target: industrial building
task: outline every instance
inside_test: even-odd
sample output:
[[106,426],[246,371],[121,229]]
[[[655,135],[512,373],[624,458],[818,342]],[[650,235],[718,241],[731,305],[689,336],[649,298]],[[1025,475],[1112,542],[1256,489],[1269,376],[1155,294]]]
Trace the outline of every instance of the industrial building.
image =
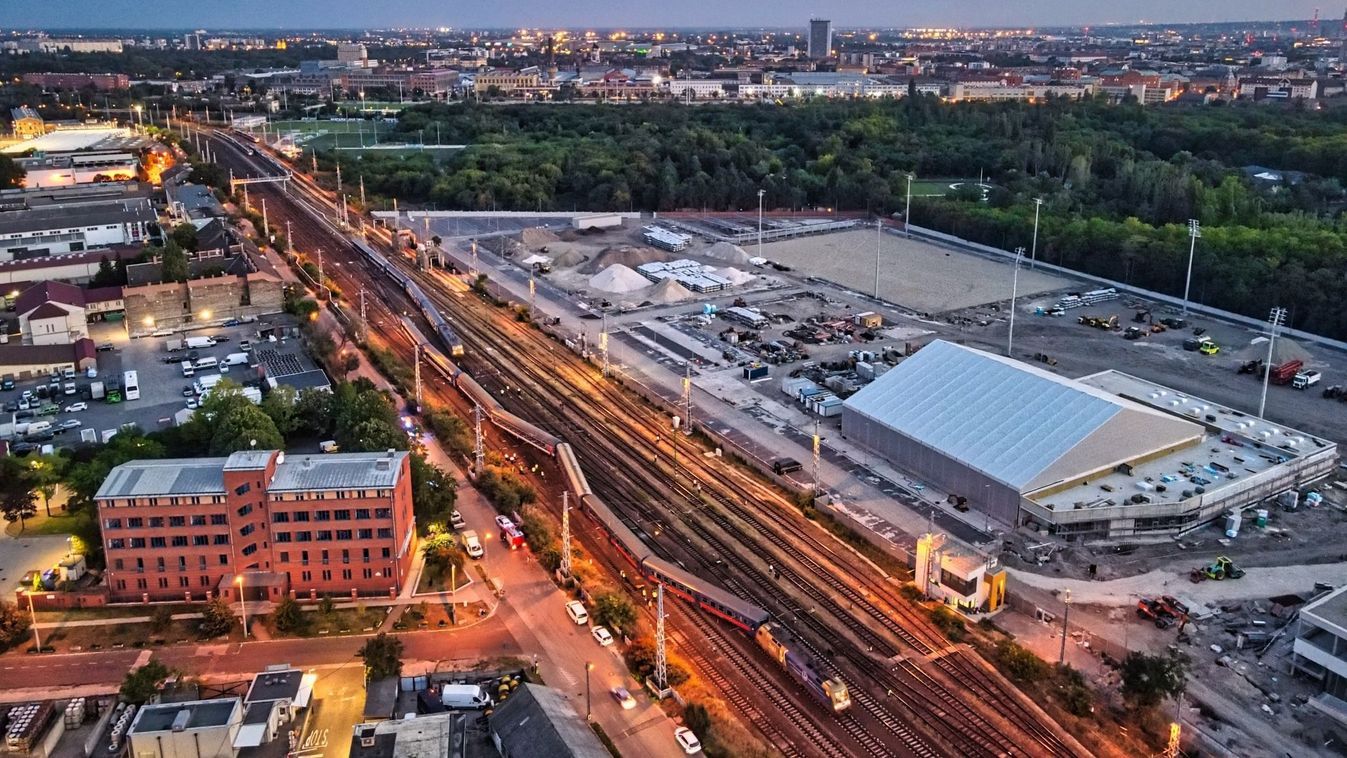
[[189,755],[204,758],[233,758],[238,754],[234,744],[242,722],[242,708],[238,697],[146,705],[137,712],[127,733],[129,740],[129,754],[133,756],[152,756]]
[[843,406],[843,434],[876,452],[898,468],[948,494],[956,506],[976,509],[1005,524],[1025,525],[1073,540],[1159,538],[1189,531],[1238,509],[1259,503],[1328,474],[1337,461],[1334,443],[1112,370],[1074,381],[1017,361],[943,341],[935,341],[848,399]]
[[406,452],[307,455],[289,456],[275,450],[237,452],[226,458],[138,460],[114,468],[96,494],[107,564],[106,582],[114,601],[238,599],[240,591],[250,599],[276,601],[287,595],[307,600],[324,595],[395,595],[410,569],[413,529],[410,460]]
[[1347,586],[1343,586],[1304,606],[1299,612],[1292,652],[1292,671],[1320,681],[1323,687],[1319,695],[1311,699],[1310,703],[1341,721],[1347,721]]

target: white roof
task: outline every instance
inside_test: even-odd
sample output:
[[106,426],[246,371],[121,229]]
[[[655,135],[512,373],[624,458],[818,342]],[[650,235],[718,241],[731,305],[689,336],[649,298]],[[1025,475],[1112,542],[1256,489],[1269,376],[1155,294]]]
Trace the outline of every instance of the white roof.
[[1122,463],[1150,452],[1202,439],[1202,427],[1021,362],[944,341],[935,341],[845,401],[846,409],[879,422],[1023,493]]

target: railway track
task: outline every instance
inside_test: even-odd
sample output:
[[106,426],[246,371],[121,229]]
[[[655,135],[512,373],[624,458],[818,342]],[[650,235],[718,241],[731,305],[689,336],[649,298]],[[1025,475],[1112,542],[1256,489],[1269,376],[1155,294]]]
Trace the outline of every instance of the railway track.
[[[879,627],[920,653],[928,654],[949,645],[945,642],[915,633],[895,621],[848,582],[840,580],[832,571],[773,529],[767,528],[746,506],[737,506],[729,497],[711,487],[706,493],[753,526],[756,535],[762,536],[801,565],[804,570],[788,572],[792,585],[815,601],[832,609],[835,616],[854,634],[882,656],[889,657],[899,652],[899,648],[870,628],[869,622],[877,622]],[[899,689],[918,685],[943,704],[932,708],[929,700],[905,703],[906,708],[915,712],[926,710],[942,724],[956,719],[964,723],[964,728],[942,730],[941,739],[963,746],[961,755],[1012,755],[1025,754],[945,687],[909,661],[903,660],[898,668],[909,676],[905,681],[898,680],[857,649],[844,656],[861,671],[880,682],[896,685]],[[1003,698],[1007,693],[975,662],[952,654],[936,657],[937,666],[951,674],[968,674],[978,676],[978,689],[985,695]],[[548,408],[546,394],[564,396],[582,419],[562,421],[561,428],[578,428],[584,424],[606,429],[614,424],[592,424],[592,412],[581,405],[573,393],[551,381],[551,391],[540,385],[533,391],[543,396],[532,398],[533,409]],[[903,724],[852,680],[853,699],[888,730],[902,737]],[[710,529],[694,524],[696,518],[684,518],[683,523],[709,544],[715,544],[720,556],[737,556],[737,552]],[[740,540],[750,536],[713,508],[696,510],[708,515],[719,529]],[[760,587],[772,585],[758,568],[739,558],[735,563],[736,570],[748,578],[750,584]],[[1035,734],[1032,728],[1040,716],[1022,710],[1024,730],[1038,743],[1047,743],[1056,736],[1049,728]],[[867,754],[873,754],[877,741],[864,728],[852,729],[842,726]],[[904,742],[913,755],[937,754],[912,733]],[[492,341],[498,326],[488,318],[472,336],[478,341]],[[609,421],[622,425],[640,416],[636,411],[620,417],[604,404]],[[856,618],[829,595],[830,591],[846,600],[850,609],[860,608],[866,619]],[[830,629],[820,621],[812,619],[809,625],[822,639],[827,639]],[[679,494],[690,503],[700,503],[703,492],[700,487],[696,492],[686,491]],[[518,351],[517,345],[495,340],[495,349],[504,354]],[[726,585],[739,586],[740,592],[761,596],[762,592],[752,593],[735,577],[726,576]],[[778,593],[773,599],[778,607],[793,604],[786,595]],[[637,517],[657,521],[662,514],[644,510]],[[969,737],[969,727],[994,737]],[[798,525],[789,525],[789,532],[797,538],[801,536]],[[703,633],[709,623],[696,614],[689,614],[701,622]],[[825,582],[826,590],[813,584],[806,577]],[[630,406],[630,398],[623,398],[614,407]],[[460,308],[460,303],[445,304],[460,312],[473,310]],[[811,534],[809,548],[817,550],[819,545]],[[741,492],[740,496],[758,497],[761,493]],[[907,610],[904,603],[896,603],[895,608]],[[816,649],[821,661],[830,659]],[[689,473],[698,466],[689,460]],[[1010,704],[1020,708],[1019,703],[1012,698]],[[717,575],[724,575],[725,571],[716,569]],[[949,658],[968,664],[953,663]],[[684,511],[690,517],[693,511]]]

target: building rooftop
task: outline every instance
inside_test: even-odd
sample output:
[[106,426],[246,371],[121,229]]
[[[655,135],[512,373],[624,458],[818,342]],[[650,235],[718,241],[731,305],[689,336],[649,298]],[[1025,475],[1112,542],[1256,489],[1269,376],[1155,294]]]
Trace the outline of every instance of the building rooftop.
[[1308,617],[1318,624],[1326,624],[1338,627],[1339,632],[1338,636],[1347,637],[1347,584],[1333,591],[1325,596],[1306,605],[1300,611],[1302,617]]
[[306,685],[304,673],[300,669],[288,668],[261,672],[255,676],[245,697],[245,701],[248,705],[284,700],[295,701],[296,705],[302,707],[307,704],[307,691],[311,689],[311,684]]
[[375,489],[392,488],[397,484],[405,461],[409,454],[404,451],[379,453],[349,453],[302,455],[288,457],[277,465],[273,478],[268,487],[268,491],[301,491],[370,488]]
[[[441,758],[456,754],[451,748],[451,741],[456,731],[455,726],[461,718],[461,714],[449,713],[440,713],[419,716],[406,720],[386,721],[375,724],[359,724],[355,726],[350,755],[354,758]],[[545,753],[530,754],[517,755],[549,755]],[[361,744],[366,739],[370,744]]]
[[937,339],[845,401],[845,408],[889,427],[1023,493],[1033,491],[1092,471],[1109,468],[1153,451],[1190,444],[1202,438],[1202,427],[1114,395],[1096,387],[1064,378],[1025,363]]
[[546,756],[582,758],[607,758],[609,754],[592,730],[561,693],[551,688],[535,684],[523,684],[509,699],[499,706],[490,719],[490,729],[499,739],[503,756]]
[[174,495],[225,495],[223,472],[226,458],[196,458],[192,459],[150,459],[133,461],[118,466],[111,471],[96,494],[96,499],[167,496]]
[[88,339],[81,339],[72,344],[66,345],[22,345],[13,343],[0,345],[0,371],[9,367],[34,366],[68,363],[76,363],[83,358],[93,356],[95,349],[94,343]]
[[256,470],[265,469],[277,451],[270,450],[251,450],[235,452],[226,459],[223,467],[225,471],[250,470]]
[[84,292],[79,286],[55,281],[46,281],[34,285],[24,290],[15,300],[15,312],[21,315],[33,310],[43,304],[49,302],[54,302],[83,307],[87,304]]
[[137,715],[129,733],[142,734],[165,731],[179,731],[183,729],[198,729],[228,725],[239,707],[239,700],[235,698],[223,698],[217,699],[144,706]]
[[0,212],[0,234],[18,234],[36,231],[141,222],[152,222],[157,219],[157,215],[150,203],[137,200],[131,200],[92,205],[69,206],[59,205]]

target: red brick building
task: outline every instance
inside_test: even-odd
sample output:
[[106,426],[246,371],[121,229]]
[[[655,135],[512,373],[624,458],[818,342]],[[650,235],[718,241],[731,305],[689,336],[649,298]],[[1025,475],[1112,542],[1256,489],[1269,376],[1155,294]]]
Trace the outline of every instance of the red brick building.
[[82,89],[91,86],[98,90],[111,90],[128,89],[130,81],[128,75],[108,73],[28,73],[23,75],[23,81],[30,85],[51,89]]
[[143,460],[126,463],[112,470],[96,496],[107,563],[106,582],[114,601],[238,599],[239,584],[248,599],[276,601],[289,594],[302,600],[323,596],[388,595],[399,592],[411,565],[414,526],[409,455],[402,452],[286,456],[282,451],[243,451],[224,458]]

